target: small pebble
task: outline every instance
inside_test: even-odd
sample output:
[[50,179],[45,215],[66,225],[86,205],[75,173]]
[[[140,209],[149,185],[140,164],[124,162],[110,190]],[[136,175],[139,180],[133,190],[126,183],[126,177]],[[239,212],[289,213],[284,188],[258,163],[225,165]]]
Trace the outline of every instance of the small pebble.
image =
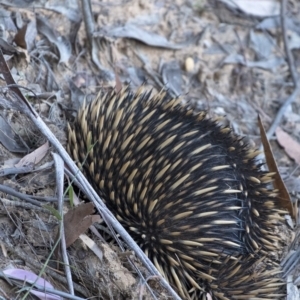
[[187,59],[186,57],[185,64],[185,68],[186,72],[189,72],[190,73],[194,71],[194,66],[195,66],[193,58],[189,57]]

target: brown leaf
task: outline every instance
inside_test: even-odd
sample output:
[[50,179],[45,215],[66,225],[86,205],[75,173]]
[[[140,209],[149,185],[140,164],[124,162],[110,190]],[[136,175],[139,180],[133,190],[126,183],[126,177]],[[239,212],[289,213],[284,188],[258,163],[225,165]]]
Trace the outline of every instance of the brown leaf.
[[29,51],[33,49],[35,45],[35,41],[37,34],[36,23],[35,19],[24,25],[16,34],[14,38],[15,43],[20,47]]
[[84,233],[94,222],[100,221],[100,215],[90,215],[94,212],[94,207],[93,203],[86,203],[78,206],[68,211],[64,216],[64,225],[66,241],[66,246],[68,247],[78,238],[80,234]]
[[284,208],[287,209],[291,216],[295,219],[296,217],[296,212],[292,205],[290,197],[285,185],[281,177],[275,160],[272,151],[271,147],[268,140],[263,126],[259,114],[258,117],[258,121],[260,129],[261,138],[264,149],[267,164],[270,172],[275,172],[274,180],[273,185],[275,189],[278,189],[279,196],[278,199],[279,204]]
[[25,24],[16,34],[14,38],[15,43],[19,46],[24,49],[27,49],[27,45],[25,40],[25,36],[27,28],[27,24]]

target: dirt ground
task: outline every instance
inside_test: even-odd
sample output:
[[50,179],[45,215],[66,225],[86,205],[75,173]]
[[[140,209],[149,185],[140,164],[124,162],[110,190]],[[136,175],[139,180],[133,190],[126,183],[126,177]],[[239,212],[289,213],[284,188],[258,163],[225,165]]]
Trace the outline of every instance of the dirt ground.
[[[300,42],[300,2],[296,0],[286,1],[157,0],[31,1],[0,1],[0,46],[14,82],[10,87],[0,61],[0,245],[0,293],[1,299],[64,299],[109,299],[154,299],[168,299],[168,293],[155,278],[148,281],[153,291],[152,295],[128,261],[129,257],[147,278],[150,274],[129,249],[123,253],[114,241],[112,234],[88,205],[80,212],[70,208],[85,199],[79,188],[67,189],[68,179],[62,180],[64,205],[57,206],[59,164],[53,153],[56,149],[41,132],[13,97],[11,90],[17,87],[61,144],[66,147],[67,122],[72,121],[84,98],[93,99],[98,92],[129,85],[133,91],[142,86],[153,93],[166,89],[171,96],[179,96],[196,111],[206,110],[211,117],[224,117],[236,133],[245,137],[254,147],[261,148],[261,136],[257,118],[259,114],[270,141],[278,168],[295,208],[300,190],[300,98],[299,94]],[[279,233],[286,245],[278,255],[284,260],[289,254],[294,264],[287,272],[289,294],[286,299],[300,299],[298,287],[300,283],[297,251],[300,239],[297,229],[298,221],[287,215],[286,229]],[[62,260],[52,255],[58,239],[61,214],[68,211],[71,226],[65,229],[73,283],[76,297],[70,295]],[[42,275],[41,286],[67,293],[46,298],[44,293],[24,288],[24,280],[31,274]],[[16,276],[9,280],[2,274]],[[20,269],[29,272],[23,274]]]

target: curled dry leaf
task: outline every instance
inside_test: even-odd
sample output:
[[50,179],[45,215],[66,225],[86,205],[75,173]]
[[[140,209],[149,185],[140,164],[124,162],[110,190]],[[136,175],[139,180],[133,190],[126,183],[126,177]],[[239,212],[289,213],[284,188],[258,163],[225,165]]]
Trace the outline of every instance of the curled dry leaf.
[[261,138],[263,146],[267,164],[270,172],[275,172],[274,180],[273,184],[275,189],[278,189],[279,196],[278,199],[279,203],[283,208],[287,209],[291,216],[295,219],[296,219],[296,211],[293,207],[289,194],[283,181],[278,170],[277,164],[274,158],[271,147],[268,140],[263,126],[259,115],[258,117],[258,121],[260,129]]
[[33,49],[35,40],[37,34],[36,23],[35,19],[29,23],[24,25],[16,34],[14,40],[17,45],[29,51],[32,49]]

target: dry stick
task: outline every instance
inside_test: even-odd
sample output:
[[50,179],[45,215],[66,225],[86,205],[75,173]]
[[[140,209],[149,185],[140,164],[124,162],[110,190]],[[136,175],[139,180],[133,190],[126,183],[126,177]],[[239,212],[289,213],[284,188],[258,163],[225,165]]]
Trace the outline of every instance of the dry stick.
[[29,195],[18,192],[15,190],[7,186],[0,184],[0,191],[2,192],[18,198],[30,203],[39,207],[41,207],[42,206],[40,202],[40,201],[35,200],[30,197]]
[[95,27],[93,19],[91,0],[81,0],[81,6],[83,18],[85,26],[86,33],[88,44],[89,51],[93,62],[97,67],[107,78],[112,79],[114,78],[113,73],[108,70],[104,68],[99,60],[98,56],[101,51],[100,50],[94,36]]
[[59,226],[59,232],[61,247],[60,247],[63,260],[66,277],[68,283],[69,293],[74,296],[74,289],[71,272],[70,265],[67,253],[67,251],[64,227],[63,212],[63,202],[64,194],[63,190],[64,174],[64,163],[61,158],[60,156],[55,153],[52,153],[54,160],[55,163],[56,177],[57,195],[58,199],[58,208],[61,218]]
[[[13,101],[18,100],[14,103],[18,108],[30,118],[40,131],[51,143],[74,174],[87,192],[87,194],[95,205],[98,210],[101,214],[114,228],[123,238],[128,245],[136,254],[151,274],[154,275],[159,276],[162,285],[167,289],[174,299],[181,300],[181,299],[165,279],[161,275],[150,260],[134,241],[124,228],[108,209],[82,173],[52,132],[46,125],[17,87],[13,87],[14,97]],[[7,84],[15,84],[13,78],[5,61],[2,51],[0,50],[0,71],[4,77]]]
[[282,32],[284,44],[284,46],[287,57],[289,67],[293,81],[293,82],[295,86],[299,85],[298,78],[299,80],[298,76],[294,63],[294,59],[288,45],[287,29],[286,22],[286,8],[287,0],[282,0],[281,5],[281,13],[280,15]]
[[287,99],[280,108],[272,124],[267,133],[267,138],[269,139],[272,137],[284,114],[289,105],[296,99],[300,91],[300,89],[299,78],[296,70],[294,66],[294,60],[291,52],[289,48],[288,43],[286,23],[286,5],[287,1],[286,0],[282,0],[281,3],[281,15],[280,13],[281,21],[281,26],[284,45],[285,50],[289,67],[295,88],[293,92]]
[[[57,202],[57,198],[49,196],[48,197],[38,196],[29,196],[29,195],[18,192],[14,189],[4,185],[0,184],[0,191],[11,196],[13,196],[30,203],[37,206],[41,207],[42,205],[40,201],[34,200],[37,199],[43,201],[43,205],[46,202]],[[69,198],[64,198],[64,201],[67,201],[68,199]]]

